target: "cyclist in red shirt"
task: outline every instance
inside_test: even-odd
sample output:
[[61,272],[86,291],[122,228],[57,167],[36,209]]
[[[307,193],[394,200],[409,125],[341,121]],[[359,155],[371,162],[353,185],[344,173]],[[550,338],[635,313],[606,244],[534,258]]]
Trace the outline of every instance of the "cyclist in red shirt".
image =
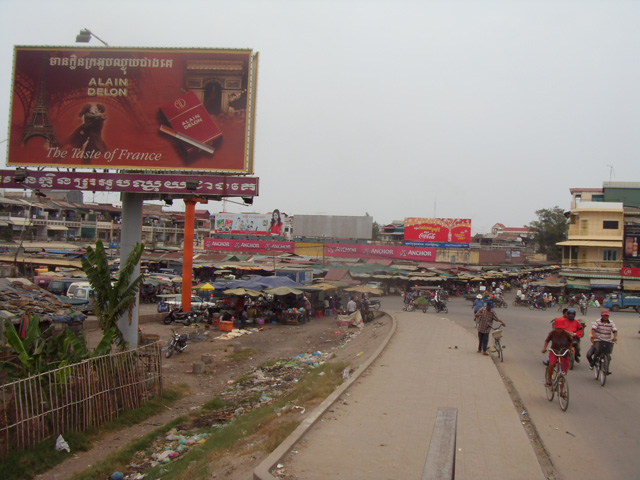
[[569,309],[567,312],[567,318],[564,324],[563,329],[571,334],[573,339],[573,344],[575,360],[578,364],[580,361],[580,340],[584,334],[584,324],[576,319],[576,309]]

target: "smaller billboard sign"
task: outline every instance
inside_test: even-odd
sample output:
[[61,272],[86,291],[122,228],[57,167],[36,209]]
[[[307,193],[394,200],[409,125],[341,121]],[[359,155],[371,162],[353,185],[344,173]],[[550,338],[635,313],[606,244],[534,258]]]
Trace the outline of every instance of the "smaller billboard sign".
[[[446,244],[469,244],[471,240],[471,219],[435,218],[427,218],[409,217],[405,218],[404,229],[404,239],[406,244],[413,242],[420,242],[424,245],[429,244],[440,246]],[[419,243],[413,243],[415,246]]]
[[268,231],[271,218],[271,214],[248,214],[226,213],[219,213],[215,215],[215,233],[228,234],[255,234],[266,235]]

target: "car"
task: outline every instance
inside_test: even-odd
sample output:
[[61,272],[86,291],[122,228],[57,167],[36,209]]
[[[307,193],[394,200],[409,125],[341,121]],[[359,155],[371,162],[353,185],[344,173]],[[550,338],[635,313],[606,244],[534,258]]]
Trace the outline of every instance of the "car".
[[[166,303],[169,309],[182,309],[182,296],[179,294],[172,295],[158,295],[164,303]],[[191,299],[191,306],[192,310],[202,310],[207,308],[216,306],[216,303],[203,300],[201,297],[192,294]]]

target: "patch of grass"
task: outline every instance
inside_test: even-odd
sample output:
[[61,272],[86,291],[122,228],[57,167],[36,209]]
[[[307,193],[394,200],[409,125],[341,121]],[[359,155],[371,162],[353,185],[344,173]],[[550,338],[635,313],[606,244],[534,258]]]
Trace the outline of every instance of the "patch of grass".
[[[63,437],[69,445],[71,452],[88,451],[93,443],[109,432],[116,431],[143,421],[163,411],[177,400],[184,395],[186,386],[178,389],[165,389],[162,396],[150,400],[138,409],[125,412],[118,418],[107,424],[90,429],[84,432],[69,431],[63,433]],[[28,480],[55,467],[69,457],[69,453],[55,450],[56,437],[41,442],[29,450],[13,452],[0,463],[0,478],[4,480]]]
[[228,357],[231,361],[238,362],[246,360],[253,357],[257,354],[256,350],[249,348],[245,348],[239,351],[231,353]]

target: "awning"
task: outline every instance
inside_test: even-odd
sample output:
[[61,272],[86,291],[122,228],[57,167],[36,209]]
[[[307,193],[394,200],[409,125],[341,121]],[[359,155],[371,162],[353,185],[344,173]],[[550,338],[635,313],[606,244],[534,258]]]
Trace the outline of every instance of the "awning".
[[615,280],[599,278],[590,278],[590,288],[611,289],[620,289],[620,280]]
[[578,240],[569,240],[565,241],[556,243],[556,245],[563,246],[593,247],[621,248],[622,248],[622,240],[616,241],[600,241]]
[[623,282],[623,288],[624,290],[633,291],[640,291],[640,281],[638,280],[628,280],[624,279]]
[[567,286],[566,284],[567,289],[571,289],[588,290],[591,288],[589,279],[583,278],[574,278],[570,279],[567,279]]
[[67,231],[68,229],[68,227],[59,225],[53,225],[47,227],[48,230],[59,231]]
[[31,223],[31,219],[17,218],[13,217],[9,219],[9,223],[15,225],[21,226],[28,225]]

